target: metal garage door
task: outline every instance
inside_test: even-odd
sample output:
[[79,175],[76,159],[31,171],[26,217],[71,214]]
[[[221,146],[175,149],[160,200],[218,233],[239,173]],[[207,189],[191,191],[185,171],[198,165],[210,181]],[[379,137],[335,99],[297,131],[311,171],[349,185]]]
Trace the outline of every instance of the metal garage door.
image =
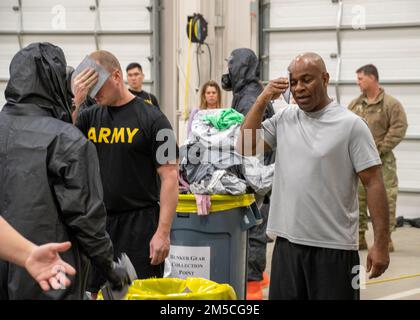
[[263,73],[265,80],[283,74],[292,58],[302,52],[313,51],[319,53],[325,60],[332,79],[330,91],[330,95],[345,105],[360,94],[355,80],[357,67],[373,62],[379,69],[382,83],[387,92],[399,99],[403,104],[408,115],[409,127],[407,138],[396,150],[398,160],[401,196],[399,203],[399,214],[407,216],[420,216],[420,40],[420,0],[371,0],[367,1],[349,0],[308,0],[304,1],[284,0],[262,0],[260,4],[261,29],[260,46],[260,54],[263,61]]
[[9,75],[9,65],[13,56],[19,49],[33,42],[50,42],[61,47],[64,51],[69,65],[76,67],[86,55],[93,51],[101,49],[113,52],[119,59],[123,69],[131,62],[139,62],[143,67],[146,75],[145,90],[150,90],[158,95],[159,91],[159,43],[158,39],[159,29],[159,0],[60,0],[1,0],[0,5],[0,109],[4,103],[4,91]]

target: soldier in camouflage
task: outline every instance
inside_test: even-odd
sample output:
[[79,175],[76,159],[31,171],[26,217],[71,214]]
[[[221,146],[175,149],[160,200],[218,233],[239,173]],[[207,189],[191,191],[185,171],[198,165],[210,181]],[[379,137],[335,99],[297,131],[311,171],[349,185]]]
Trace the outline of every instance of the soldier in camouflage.
[[[383,163],[382,170],[389,204],[390,218],[390,232],[395,231],[396,225],[396,208],[398,192],[398,183],[396,159],[394,155],[393,151],[404,138],[408,127],[406,114],[402,105],[398,100],[385,93],[384,89],[380,87],[379,80],[379,74],[377,68],[372,65],[367,65],[357,70],[358,82],[362,95],[350,103],[349,109],[364,119],[367,123],[373,135]],[[368,229],[368,219],[365,189],[359,184],[359,202],[360,218],[359,241],[359,250],[367,250],[367,243],[365,237],[365,233]],[[394,245],[390,239],[389,248],[390,252],[394,251]]]

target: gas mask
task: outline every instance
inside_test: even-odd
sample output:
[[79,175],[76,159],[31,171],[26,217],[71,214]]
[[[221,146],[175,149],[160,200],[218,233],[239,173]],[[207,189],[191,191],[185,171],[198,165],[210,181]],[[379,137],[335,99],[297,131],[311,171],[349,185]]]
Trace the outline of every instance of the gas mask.
[[74,73],[75,69],[73,67],[69,66],[67,66],[66,69],[66,89],[67,95],[73,98],[74,96],[73,92],[72,91],[72,77]]
[[74,73],[75,69],[72,67],[71,66],[67,66],[66,69],[66,98],[68,106],[72,107],[71,108],[72,111],[73,109],[73,101],[74,95],[72,89],[72,77]]
[[232,81],[229,73],[222,75],[222,79],[221,81],[223,90],[228,91],[232,91],[233,89]]

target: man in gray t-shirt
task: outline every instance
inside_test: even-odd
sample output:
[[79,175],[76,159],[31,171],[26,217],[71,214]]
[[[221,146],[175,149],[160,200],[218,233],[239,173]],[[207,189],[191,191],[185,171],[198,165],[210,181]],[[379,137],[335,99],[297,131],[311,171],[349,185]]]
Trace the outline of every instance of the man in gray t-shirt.
[[[270,292],[270,299],[359,299],[360,293],[355,281],[360,265],[358,253],[358,202],[357,197],[358,181],[359,177],[366,189],[375,233],[375,243],[368,256],[367,269],[371,278],[378,277],[384,273],[389,264],[388,241],[388,210],[385,191],[381,173],[381,161],[369,128],[363,120],[329,98],[327,91],[329,76],[322,58],[312,52],[296,57],[289,67],[292,93],[299,107],[289,107],[263,123],[262,119],[267,103],[279,97],[288,87],[288,79],[278,79],[271,82],[260,96],[245,120],[242,130],[242,137],[247,137],[249,129],[255,137],[250,145],[254,153],[259,142],[264,144],[266,150],[276,151],[276,163],[268,232],[277,236],[276,246],[273,253]],[[247,150],[248,141],[241,139],[240,150]]]

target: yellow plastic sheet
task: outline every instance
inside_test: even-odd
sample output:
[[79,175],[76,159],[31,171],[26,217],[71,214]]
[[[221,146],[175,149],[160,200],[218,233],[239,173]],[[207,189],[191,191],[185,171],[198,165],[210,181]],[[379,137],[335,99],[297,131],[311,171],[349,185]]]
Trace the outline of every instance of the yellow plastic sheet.
[[[236,208],[246,207],[250,205],[255,202],[255,198],[253,194],[247,194],[238,196],[222,195],[211,195],[211,204],[210,213],[218,212],[230,210]],[[195,197],[194,195],[179,195],[179,200],[177,210],[178,213],[197,213],[197,209]]]
[[[198,278],[189,278],[185,280],[165,278],[163,279],[157,279],[139,280],[134,282],[124,300],[238,300],[234,290],[230,285],[224,284],[218,284],[209,280]],[[100,292],[97,300],[103,300],[103,296]]]

